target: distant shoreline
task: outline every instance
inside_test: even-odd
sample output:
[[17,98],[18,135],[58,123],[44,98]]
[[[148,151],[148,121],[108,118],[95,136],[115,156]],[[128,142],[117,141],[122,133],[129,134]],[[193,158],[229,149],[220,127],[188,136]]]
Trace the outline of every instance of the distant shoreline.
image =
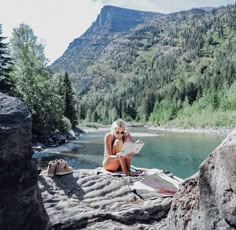
[[[173,127],[165,127],[155,126],[151,126],[147,124],[133,124],[127,123],[127,128],[144,127],[151,130],[162,131],[168,132],[185,133],[194,133],[198,134],[202,133],[205,134],[215,134],[219,135],[226,136],[235,129],[231,128],[191,128]],[[102,126],[95,128],[85,127],[81,128],[85,131],[85,133],[91,132],[106,131],[110,131],[110,126],[104,125],[102,128]]]
[[226,136],[235,129],[231,128],[233,129],[221,128],[184,128],[178,127],[174,128],[168,127],[170,128],[159,127],[151,126],[147,129],[162,131],[174,132],[183,133],[199,133],[212,134],[216,134],[224,136]]

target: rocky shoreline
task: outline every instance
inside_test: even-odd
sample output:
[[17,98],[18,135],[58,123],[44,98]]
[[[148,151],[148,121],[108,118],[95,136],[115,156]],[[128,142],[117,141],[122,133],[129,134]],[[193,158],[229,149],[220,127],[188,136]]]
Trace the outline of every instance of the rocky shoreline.
[[0,116],[0,140],[1,152],[0,157],[1,171],[0,184],[1,188],[0,193],[0,229],[22,229],[26,230],[65,229],[88,229],[92,230],[99,229],[166,230],[193,230],[211,229],[220,230],[231,230],[236,228],[236,130],[229,134],[225,139],[208,157],[200,166],[199,172],[183,181],[179,186],[174,196],[163,196],[160,189],[155,189],[150,192],[144,186],[140,188],[138,193],[130,189],[133,183],[139,182],[140,177],[118,177],[107,174],[102,176],[95,170],[77,170],[69,175],[49,177],[43,174],[37,175],[37,169],[32,159],[31,115],[22,102],[17,99],[0,94],[1,109]]

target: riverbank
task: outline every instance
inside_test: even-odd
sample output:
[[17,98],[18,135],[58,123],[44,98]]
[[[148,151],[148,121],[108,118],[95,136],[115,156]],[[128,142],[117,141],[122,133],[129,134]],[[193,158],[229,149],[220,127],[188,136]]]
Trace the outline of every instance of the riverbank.
[[216,134],[224,136],[226,136],[235,129],[219,128],[189,128],[173,127],[174,128],[169,127],[151,126],[148,129],[159,131],[177,132],[178,133],[195,133],[200,134],[198,133],[211,134]]
[[[202,133],[207,134],[215,134],[223,136],[226,136],[235,129],[231,128],[193,128],[173,127],[168,127],[154,126],[149,124],[135,123],[136,124],[128,122],[126,123],[127,129],[135,127],[145,127],[151,130],[162,131],[170,132],[183,133],[194,133],[198,134]],[[109,132],[110,130],[110,126],[106,125],[104,125],[104,126],[100,124],[96,127],[90,127],[92,126],[85,127],[81,127],[82,130],[86,133],[95,132],[99,132],[104,131]]]

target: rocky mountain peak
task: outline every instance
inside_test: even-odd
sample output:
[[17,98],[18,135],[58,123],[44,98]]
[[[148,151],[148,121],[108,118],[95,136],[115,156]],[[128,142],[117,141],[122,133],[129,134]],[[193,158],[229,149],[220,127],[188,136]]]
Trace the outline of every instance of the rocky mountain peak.
[[104,32],[108,33],[109,32],[126,32],[130,30],[130,28],[131,28],[145,21],[157,16],[158,15],[162,15],[159,13],[147,12],[129,9],[112,6],[104,6],[101,11],[96,20],[89,29],[85,32],[84,36],[88,36],[93,34],[95,33]]
[[112,41],[114,35],[122,33],[129,33],[130,30],[140,24],[144,23],[160,16],[163,14],[152,12],[148,12],[129,9],[112,6],[104,6],[102,9],[95,22],[94,21],[89,29],[81,36],[73,40],[69,45],[69,46],[62,56],[54,62],[51,66],[52,69],[57,71],[61,70],[69,72],[80,72],[86,68],[92,61],[97,59],[101,52],[109,41]]

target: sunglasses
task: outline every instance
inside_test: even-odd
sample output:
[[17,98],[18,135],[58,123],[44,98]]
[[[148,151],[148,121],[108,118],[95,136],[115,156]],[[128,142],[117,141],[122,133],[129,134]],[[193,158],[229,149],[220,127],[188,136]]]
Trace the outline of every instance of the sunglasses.
[[124,132],[125,131],[118,132],[120,131],[116,131],[116,134],[122,134],[123,136]]

